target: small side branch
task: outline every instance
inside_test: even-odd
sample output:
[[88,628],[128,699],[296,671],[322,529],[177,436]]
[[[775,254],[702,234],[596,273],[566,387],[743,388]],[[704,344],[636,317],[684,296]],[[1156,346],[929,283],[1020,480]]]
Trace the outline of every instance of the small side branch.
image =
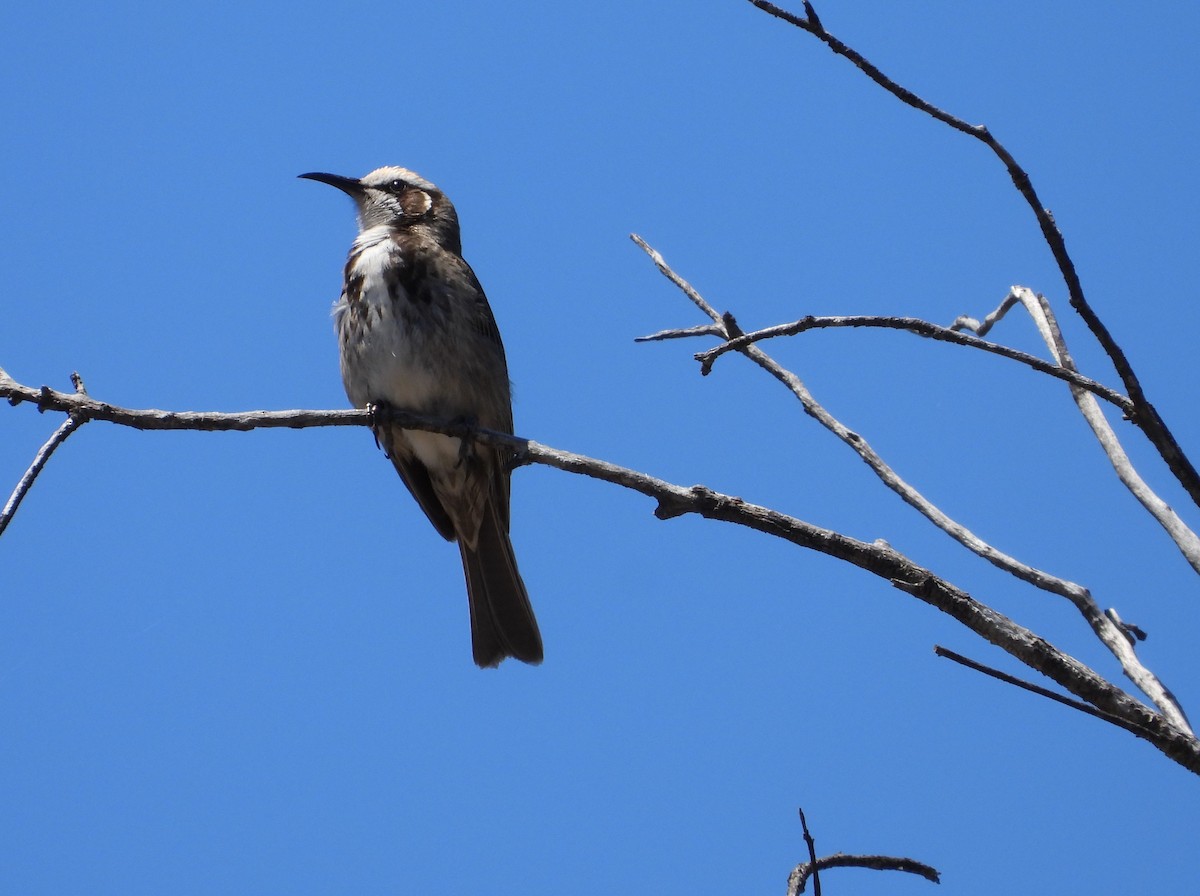
[[1131,731],[1136,734],[1138,733],[1122,719],[1096,709],[1088,704],[1068,698],[1058,693],[977,662],[939,645],[935,645],[934,651],[937,656],[947,659],[991,677],[1090,715]]
[[[709,374],[715,361],[724,354],[767,339],[796,335],[812,330],[839,328],[879,328],[905,331],[936,340],[974,348],[1010,359],[1088,391],[1109,402],[1126,414],[1133,413],[1133,405],[1125,396],[1071,369],[1015,349],[958,331],[955,327],[943,327],[918,318],[856,315],[846,316],[815,316],[809,315],[796,321],[764,328],[725,341],[711,349],[694,354],[704,376]],[[637,341],[649,341],[665,338],[681,338],[694,335],[714,335],[712,325],[674,331],[663,331],[670,336],[658,334],[641,338]]]
[[56,430],[36,454],[33,461],[19,481],[0,513],[0,535],[3,534],[27,493],[53,453],[84,421],[77,417],[69,416]]

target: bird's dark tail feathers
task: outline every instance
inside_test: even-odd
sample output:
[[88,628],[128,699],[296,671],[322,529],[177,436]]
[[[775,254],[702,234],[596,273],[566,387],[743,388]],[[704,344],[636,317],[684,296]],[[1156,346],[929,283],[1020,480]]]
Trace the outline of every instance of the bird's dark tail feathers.
[[481,667],[495,667],[506,657],[510,656],[527,663],[538,664],[543,660],[543,647],[537,623],[523,582],[519,573],[509,535],[499,518],[493,502],[489,503],[481,524],[475,549],[459,542],[466,580],[470,610],[474,662]]

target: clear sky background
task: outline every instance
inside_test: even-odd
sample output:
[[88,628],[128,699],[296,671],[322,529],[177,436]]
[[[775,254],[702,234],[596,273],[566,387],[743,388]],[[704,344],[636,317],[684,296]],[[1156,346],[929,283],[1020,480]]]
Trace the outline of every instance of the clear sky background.
[[[150,434],[93,422],[54,457],[0,544],[0,892],[15,894],[779,893],[804,850],[795,809],[805,808],[819,850],[908,854],[942,869],[945,885],[860,870],[827,874],[827,893],[1196,893],[1200,781],[1127,733],[934,657],[935,642],[1020,674],[1004,654],[878,579],[766,537],[695,518],[657,522],[645,497],[539,466],[514,474],[513,536],[547,646],[544,666],[473,667],[461,569],[362,429]],[[813,314],[986,315],[1016,282],[1051,296],[1084,372],[1117,382],[1075,318],[1030,212],[988,150],[901,105],[811,38],[741,1],[608,3],[464,2],[317,5],[8,4],[0,14],[1,365],[20,381],[66,389],[78,369],[94,397],[123,406],[218,410],[344,407],[329,311],[355,224],[347,198],[295,176],[313,169],[357,176],[386,163],[411,167],[441,186],[459,207],[467,256],[486,288],[508,347],[518,434],[688,484],[703,483],[867,540],[885,539],[1117,680],[1121,674],[1072,609],[968,557],[904,505],[757,368],[731,356],[703,379],[691,357],[704,343],[633,344],[637,335],[704,321],[626,237],[638,231],[713,302],[748,329]],[[1088,293],[1185,446],[1200,458],[1195,287],[1198,8],[1192,5],[941,3],[822,3],[824,24],[914,91],[997,134],[1026,166],[1064,231]],[[1200,588],[1181,557],[1118,484],[1062,385],[1002,360],[892,332],[821,332],[769,346],[825,403],[946,511],[1019,558],[1081,582],[1151,634],[1139,655],[1200,716]],[[6,495],[60,417],[0,407],[0,490]],[[1195,524],[1200,518],[1134,431],[1121,427],[1144,474]],[[1031,324],[1016,315],[995,338],[1038,351]]]

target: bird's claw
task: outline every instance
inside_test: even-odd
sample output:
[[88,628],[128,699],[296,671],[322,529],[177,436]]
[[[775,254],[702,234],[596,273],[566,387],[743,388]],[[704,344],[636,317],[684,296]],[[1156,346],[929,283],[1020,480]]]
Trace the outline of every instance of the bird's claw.
[[387,408],[386,404],[380,403],[368,402],[365,408],[368,415],[368,424],[372,432],[377,449],[381,448],[379,433],[380,420]]
[[457,466],[462,467],[474,457],[475,449],[475,432],[478,428],[478,422],[476,417],[461,416],[456,418],[452,421],[455,426],[460,426],[471,431],[466,436],[460,438]]

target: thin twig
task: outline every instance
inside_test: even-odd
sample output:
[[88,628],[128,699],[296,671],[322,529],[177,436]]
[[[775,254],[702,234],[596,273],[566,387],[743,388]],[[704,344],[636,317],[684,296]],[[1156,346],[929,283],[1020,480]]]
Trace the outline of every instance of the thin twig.
[[55,450],[85,421],[75,416],[68,416],[36,454],[33,461],[19,481],[0,513],[0,535],[3,534],[30,488]]
[[950,329],[957,331],[964,329],[970,329],[980,338],[985,337],[990,330],[1005,317],[1009,310],[1020,303],[1020,298],[1013,288],[998,307],[981,321],[962,314],[951,324]]
[[790,13],[766,0],[747,0],[756,7],[814,36],[836,54],[851,62],[873,81],[901,101],[958,131],[977,139],[989,148],[1001,161],[1018,191],[1030,207],[1067,287],[1070,304],[1082,318],[1112,362],[1135,409],[1130,418],[1145,434],[1196,505],[1200,507],[1200,475],[1146,395],[1128,359],[1086,299],[1081,282],[1066,246],[1065,240],[1050,211],[1044,207],[1033,186],[1031,178],[1010,153],[983,125],[973,125],[935,106],[891,79],[861,54],[828,32],[817,17],[810,3],[804,3],[808,18]]
[[722,338],[728,338],[728,334],[722,326],[722,317],[698,292],[694,287],[672,270],[659,253],[637,234],[630,234],[630,238],[647,254],[661,273],[681,290],[697,308],[714,322],[719,328],[719,332]]
[[[809,854],[814,896],[821,896],[821,887],[818,861],[815,850],[815,842],[807,825],[803,809],[798,809],[803,835]],[[803,877],[800,878],[799,892],[803,890]],[[789,893],[791,890],[789,878]]]
[[[701,363],[701,374],[708,375],[716,359],[729,352],[738,350],[747,345],[776,337],[797,335],[811,330],[854,327],[902,330],[939,341],[971,347],[1016,361],[1038,371],[1085,389],[1110,402],[1125,413],[1132,413],[1133,405],[1125,396],[1073,370],[1006,346],[917,318],[858,315],[846,316],[814,316],[810,315],[793,322],[771,326],[728,340],[713,348],[696,354],[695,358]],[[671,339],[693,335],[713,335],[711,326],[699,326],[694,328],[664,331]],[[661,337],[656,334],[637,341],[647,341]]]
[[1137,734],[1137,730],[1123,719],[1095,708],[1083,702],[1071,699],[1048,689],[979,663],[939,645],[935,645],[934,651],[937,656],[945,658],[1006,683],[1031,692],[1116,725]]
[[634,341],[639,343],[644,342],[662,341],[685,338],[694,338],[698,336],[712,336],[721,337],[723,333],[723,328],[710,324],[686,328],[664,330],[644,336],[636,337]]

